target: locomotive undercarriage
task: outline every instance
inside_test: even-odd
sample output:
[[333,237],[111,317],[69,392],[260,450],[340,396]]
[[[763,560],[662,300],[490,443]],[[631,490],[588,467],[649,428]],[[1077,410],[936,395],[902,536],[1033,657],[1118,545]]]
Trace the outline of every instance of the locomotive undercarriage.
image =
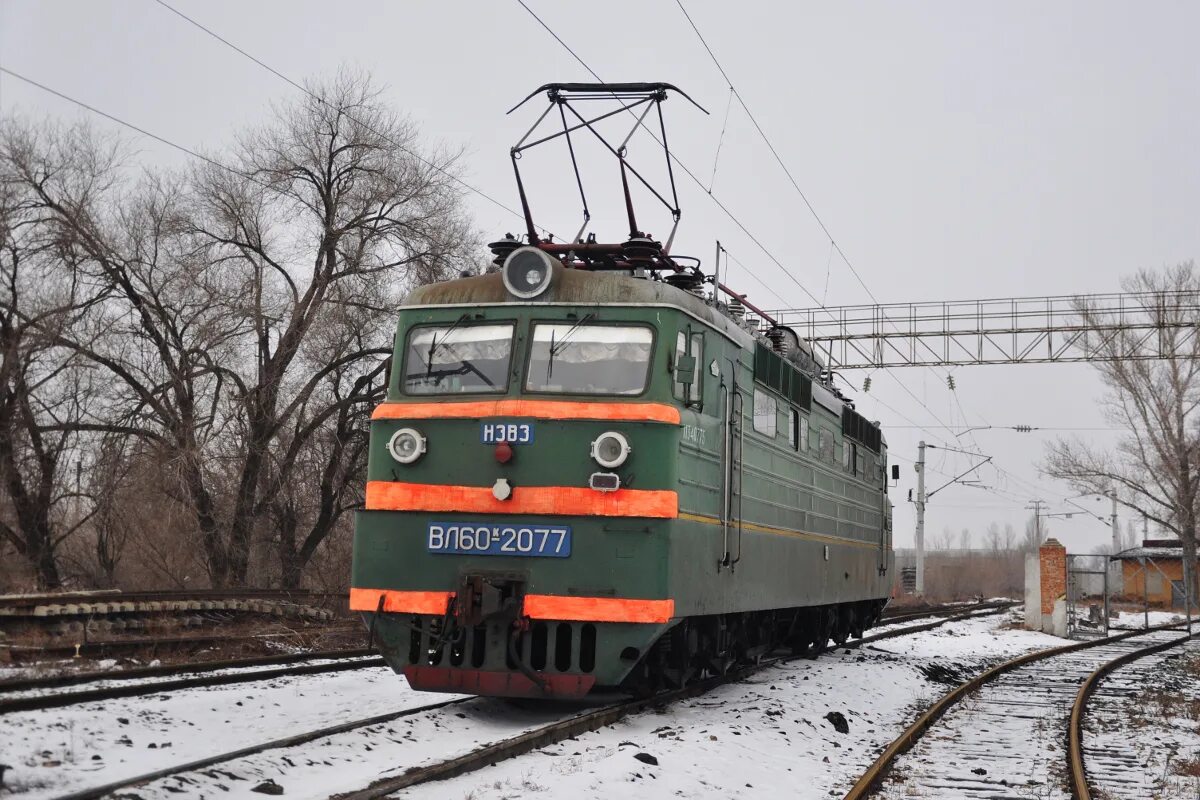
[[[377,614],[372,621],[373,632],[393,668],[403,672],[415,689],[529,697],[580,697],[601,686],[640,695],[680,687],[709,676],[719,675],[778,651],[815,658],[827,648],[830,641],[839,646],[877,622],[885,605],[882,599],[833,605],[691,617],[677,621],[655,639],[657,627],[604,623],[530,620],[517,616],[515,604],[507,604],[485,618],[448,613],[444,616]],[[616,686],[606,686],[614,672],[597,674],[597,666],[614,656],[620,660],[622,677]]]
[[762,657],[782,650],[794,655],[815,658],[826,650],[830,641],[841,646],[851,637],[861,638],[864,630],[879,622],[886,600],[869,600],[842,604],[747,612],[684,618],[659,638],[624,680],[621,688],[640,694],[681,687],[705,677],[725,674],[734,667],[756,663]]

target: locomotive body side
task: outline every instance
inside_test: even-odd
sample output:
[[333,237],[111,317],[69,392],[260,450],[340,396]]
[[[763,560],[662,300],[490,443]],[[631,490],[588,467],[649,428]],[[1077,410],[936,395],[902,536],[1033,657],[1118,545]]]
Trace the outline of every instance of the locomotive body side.
[[[819,639],[861,629],[876,620],[888,594],[891,552],[885,445],[819,385],[800,390],[806,377],[697,297],[668,285],[620,275],[556,269],[551,291],[536,301],[516,301],[493,274],[417,289],[401,311],[387,399],[372,420],[366,509],[356,516],[351,607],[362,612],[386,661],[419,689],[520,696],[582,696],[597,687],[640,687],[665,680],[681,682],[697,669],[715,668],[771,641]],[[616,464],[598,452],[601,441],[624,453]]]

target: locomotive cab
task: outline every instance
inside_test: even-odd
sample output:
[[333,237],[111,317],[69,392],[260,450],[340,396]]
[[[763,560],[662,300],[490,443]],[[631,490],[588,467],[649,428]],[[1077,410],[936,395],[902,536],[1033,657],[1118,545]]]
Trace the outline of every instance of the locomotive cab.
[[[776,610],[829,605],[827,599],[856,606],[860,628],[878,609],[881,543],[856,541],[807,532],[805,511],[787,516],[779,506],[805,482],[796,411],[778,396],[772,426],[760,420],[770,388],[755,382],[753,361],[762,342],[690,291],[626,275],[565,269],[555,262],[542,295],[519,298],[496,273],[418,288],[401,310],[386,401],[373,414],[365,507],[356,520],[351,607],[365,613],[375,642],[391,666],[419,689],[520,696],[578,697],[598,687],[644,688],[724,667],[761,638],[747,628],[807,630],[826,623],[807,611],[773,617]],[[853,569],[854,583],[829,586],[826,566]],[[770,472],[788,485],[763,484]]]
[[[415,289],[400,310],[386,400],[372,414],[365,507],[356,517],[350,605],[362,613],[386,661],[418,689],[515,696],[580,697],[602,686],[644,692],[718,673],[780,646],[813,655],[876,622],[889,594],[892,561],[882,433],[835,390],[812,347],[700,268],[698,260],[670,252],[681,214],[673,178],[661,192],[627,162],[630,133],[615,147],[600,128],[657,107],[676,87],[664,83],[570,84],[543,85],[550,107],[510,151],[523,209],[526,245],[512,235],[491,244],[496,271]],[[521,153],[564,136],[584,208],[583,226],[571,241],[540,238],[520,175]],[[583,128],[601,140],[621,171],[630,238],[617,244],[584,237],[590,217],[571,133]],[[630,185],[637,181],[670,211],[674,225],[664,245],[638,227]],[[564,120],[561,133],[534,134],[548,116]],[[585,114],[572,103],[585,98],[589,109],[616,102],[618,109]],[[745,316],[749,308],[770,325],[765,329]]]

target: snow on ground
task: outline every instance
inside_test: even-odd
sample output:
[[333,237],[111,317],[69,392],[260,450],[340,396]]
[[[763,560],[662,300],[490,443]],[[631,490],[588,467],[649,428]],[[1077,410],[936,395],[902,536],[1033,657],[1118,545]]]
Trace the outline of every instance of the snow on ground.
[[121,665],[116,659],[106,659],[95,661],[76,659],[58,659],[30,664],[20,663],[0,664],[0,682],[67,675],[88,671],[118,671],[128,666],[142,666],[135,664]]
[[1184,614],[1176,611],[1152,610],[1145,612],[1141,610],[1129,610],[1122,608],[1117,617],[1110,622],[1110,629],[1139,629],[1145,627],[1147,618],[1150,627],[1174,623],[1186,622]]
[[[942,628],[769,668],[747,680],[657,712],[638,715],[619,724],[455,780],[418,787],[402,796],[483,800],[518,797],[611,797],[625,786],[640,797],[756,797],[769,788],[802,798],[840,797],[855,778],[918,711],[964,677],[1021,652],[1062,644],[1060,639],[1012,628],[1009,614],[948,623]],[[315,728],[451,698],[412,691],[385,667],[163,694],[51,711],[9,714],[0,728],[0,761],[13,765],[5,785],[26,789],[16,797],[48,797]],[[497,700],[472,699],[458,705],[223,764],[209,771],[159,780],[135,791],[144,800],[186,797],[259,798],[251,789],[266,779],[279,783],[288,798],[322,798],[496,741],[572,713],[559,706],[534,710]]]
[[1200,795],[1200,641],[1192,640],[1187,645],[1140,659],[1108,675],[1091,700],[1084,722],[1085,761],[1092,784],[1110,800],[1139,800],[1153,797],[1162,800],[1193,800]]
[[[1028,631],[1001,628],[1009,622],[1005,615],[947,624],[944,628],[877,643],[858,650],[840,649],[815,661],[799,661],[767,669],[744,682],[727,686],[658,713],[647,713],[626,719],[622,723],[460,778],[419,787],[397,795],[408,798],[459,798],[475,800],[527,797],[611,798],[625,793],[646,800],[661,798],[754,798],[781,791],[794,798],[841,797],[857,777],[918,712],[950,687],[938,681],[955,681],[1022,652],[1061,644],[1061,640]],[[835,726],[844,721],[849,730],[840,734]]]
[[0,729],[0,762],[10,766],[3,783],[11,795],[32,798],[50,797],[312,729],[428,703],[442,698],[413,691],[385,666],[333,673],[277,678],[268,681],[191,689],[46,710],[5,714]]
[[[314,659],[287,665],[276,664],[222,669],[190,674],[186,673],[151,677],[133,677],[123,676],[119,670],[113,670],[110,678],[64,687],[46,687],[17,691],[7,691],[0,695],[3,700],[57,694],[69,692],[97,690],[118,686],[126,686],[131,684],[146,685],[196,677],[205,677],[235,674],[252,674],[258,672],[301,666],[315,666],[333,663],[351,663],[370,660],[376,656],[365,656],[361,658],[339,659]],[[28,674],[26,677],[47,677],[46,673]]]

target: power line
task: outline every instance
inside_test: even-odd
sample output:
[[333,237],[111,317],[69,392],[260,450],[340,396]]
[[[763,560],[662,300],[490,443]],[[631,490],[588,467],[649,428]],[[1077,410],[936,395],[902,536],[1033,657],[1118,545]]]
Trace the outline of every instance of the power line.
[[721,250],[727,257],[731,261],[739,266],[745,274],[755,281],[769,293],[777,299],[783,300],[769,285],[743,264],[731,253],[727,249],[722,246]]
[[[677,5],[709,56],[750,120],[777,163],[830,243],[832,254],[835,250],[873,302],[879,305],[879,301],[840,246],[786,164],[719,60],[687,10],[681,0],[676,0]],[[936,418],[939,418],[901,382],[897,380],[900,387]],[[819,307],[825,309],[824,300],[817,301]],[[827,264],[826,291],[828,286],[828,266]]]
[[677,5],[712,60],[776,161],[833,247],[861,285],[874,302],[879,302],[873,293],[839,245],[783,160],[744,99],[735,86],[681,1],[676,0]]
[[0,65],[0,71],[25,83],[73,104],[85,110],[168,146],[194,158],[251,181],[265,188],[272,188],[253,177],[225,164],[116,116],[19,73]]
[[[824,304],[796,278],[762,242],[750,232],[742,222],[724,205],[716,195],[706,189],[702,181],[675,155],[668,150],[668,155],[696,185],[707,194],[710,198],[735,225],[795,284],[820,308],[825,309]],[[603,83],[603,78],[573,49],[535,12],[529,6],[524,0],[517,0],[518,4],[533,17],[536,22],[544,29],[598,82]],[[780,159],[781,165],[808,206],[826,234],[830,234],[824,225],[790,173]],[[897,384],[922,407],[941,423],[940,418],[901,381],[897,378]],[[778,161],[779,156],[755,120],[742,99],[738,96],[739,102],[746,111],[771,149]],[[862,279],[830,235],[831,243],[837,250],[861,284]],[[643,124],[639,124],[656,142],[665,147],[658,137]],[[713,56],[714,61],[736,95],[736,91],[723,69]],[[875,302],[879,302],[864,283],[864,287]]]
[[[159,5],[243,56],[314,100],[328,106],[329,102],[302,84],[294,80],[196,20],[175,8],[163,0],[153,0]],[[342,110],[346,117],[356,124],[380,137],[416,160],[442,174],[454,182],[521,220],[525,217],[518,211],[485,192],[473,186],[452,173],[425,158],[386,134],[375,129]],[[553,234],[547,228],[541,228],[544,232]]]
[[[717,206],[794,284],[817,305],[824,308],[814,294],[797,279],[783,264],[721,201],[715,194],[709,191],[693,171],[673,153],[668,150],[668,156]],[[584,61],[547,23],[522,0],[515,0],[526,11],[594,78],[600,83],[604,83],[603,78]],[[639,126],[644,130],[662,147],[663,143],[644,123],[639,121]]]
[[[701,190],[705,192],[736,226],[794,283],[820,308],[825,309],[824,305],[802,284],[795,277],[763,243],[749,231],[746,227],[720,200],[716,195],[705,189],[704,185],[690,169],[676,156],[668,151],[670,157]],[[597,81],[604,82],[600,75],[593,69],[539,16],[527,4],[524,0],[517,0],[518,4],[523,8]],[[938,420],[937,415],[897,378],[897,383],[922,407]],[[656,142],[662,143],[649,129],[642,125],[643,129],[647,131]]]

